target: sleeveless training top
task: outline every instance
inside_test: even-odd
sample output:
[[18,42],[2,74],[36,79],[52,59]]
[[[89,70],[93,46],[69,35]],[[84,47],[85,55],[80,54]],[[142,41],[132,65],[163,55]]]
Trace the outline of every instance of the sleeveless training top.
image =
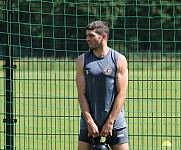
[[[86,97],[88,101],[91,113],[92,116],[100,131],[106,121],[109,114],[112,108],[116,95],[117,95],[116,82],[115,78],[116,74],[118,56],[121,54],[110,48],[106,56],[102,58],[100,58],[94,55],[92,51],[86,52],[84,56],[84,70],[86,82]],[[127,127],[126,122],[124,116],[124,107],[123,107],[114,123],[114,125],[113,129],[117,129]],[[81,114],[80,127],[82,129],[87,130],[87,127],[83,114]]]

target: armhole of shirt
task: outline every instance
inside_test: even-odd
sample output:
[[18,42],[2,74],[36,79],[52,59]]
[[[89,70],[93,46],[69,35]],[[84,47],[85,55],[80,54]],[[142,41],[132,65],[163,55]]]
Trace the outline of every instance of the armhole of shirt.
[[85,53],[84,54],[84,66],[83,67],[85,68],[86,63],[88,55],[90,55],[91,52],[89,51]]
[[85,64],[87,55],[87,51],[85,54],[84,52],[84,61],[83,68],[85,68]]
[[112,54],[111,53],[112,57],[111,55],[112,59],[112,60],[115,66],[116,72],[117,70],[117,68],[118,58],[120,54],[116,51],[112,49],[111,48]]

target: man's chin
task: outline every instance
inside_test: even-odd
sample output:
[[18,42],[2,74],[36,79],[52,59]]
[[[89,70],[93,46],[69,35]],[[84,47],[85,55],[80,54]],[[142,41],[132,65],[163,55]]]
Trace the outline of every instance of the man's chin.
[[95,48],[89,46],[89,49],[92,50]]

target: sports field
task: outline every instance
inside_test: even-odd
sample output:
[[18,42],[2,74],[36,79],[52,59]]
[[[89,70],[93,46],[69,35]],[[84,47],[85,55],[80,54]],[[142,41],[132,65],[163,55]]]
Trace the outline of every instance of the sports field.
[[[75,62],[78,55],[89,49],[85,40],[85,34],[86,26],[91,22],[95,20],[101,20],[108,23],[110,30],[108,45],[112,48],[124,54],[128,60],[129,76],[129,84],[125,106],[125,113],[128,126],[130,141],[130,150],[160,150],[164,149],[181,150],[181,71],[181,4],[180,0],[93,0],[66,1],[56,0],[5,0],[0,2],[0,112],[0,149],[5,149],[14,146],[16,150],[76,150],[79,125],[80,110],[77,98],[77,93],[75,81]],[[10,130],[6,130],[6,126],[11,120],[9,113],[11,109],[6,109],[6,104],[13,99],[13,118],[18,120],[14,125],[14,135]],[[169,141],[172,145],[168,147],[162,147],[163,141]],[[14,143],[10,142],[10,136],[14,138]],[[13,79],[7,76],[13,73]],[[6,58],[6,62],[2,60]],[[4,123],[4,119],[8,120]]]
[[[57,60],[49,62],[30,60],[28,62],[20,61],[14,62],[18,66],[14,73],[14,88],[13,92],[14,100],[14,116],[17,120],[14,130],[14,141],[16,149],[39,150],[46,149],[75,150],[77,147],[77,138],[79,127],[79,121],[80,111],[77,99],[77,94],[75,82],[75,63],[67,61],[62,62]],[[129,85],[126,104],[125,105],[126,118],[128,123],[130,139],[130,148],[136,150],[160,150],[163,141],[167,140],[172,143],[172,149],[177,150],[181,149],[181,143],[180,136],[181,130],[180,126],[181,106],[180,100],[181,96],[180,92],[181,86],[180,78],[181,74],[180,67],[180,61],[175,60],[172,68],[167,69],[162,67],[169,66],[168,62],[162,61],[161,65],[156,64],[148,62],[138,63],[140,62],[129,63]],[[5,113],[5,100],[4,93],[5,89],[4,82],[4,73],[2,69],[0,72],[0,93],[1,97],[0,102],[0,113],[1,121],[4,117]],[[0,149],[4,148],[5,143],[4,139],[5,135],[5,124],[1,122],[0,125]]]

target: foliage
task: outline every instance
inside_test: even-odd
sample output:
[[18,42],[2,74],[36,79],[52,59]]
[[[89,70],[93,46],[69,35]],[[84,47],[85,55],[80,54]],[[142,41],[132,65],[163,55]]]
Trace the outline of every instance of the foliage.
[[[145,53],[149,52],[158,53],[169,53],[180,52],[181,42],[180,44],[181,36],[180,30],[181,24],[181,5],[179,0],[171,1],[173,0],[138,0],[119,0],[114,2],[109,0],[95,1],[97,0],[78,0],[73,2],[68,0],[47,0],[43,1],[37,0],[22,0],[18,1],[16,0],[12,5],[15,13],[11,15],[13,22],[12,35],[14,48],[15,56],[19,57],[20,56],[49,56],[72,57],[76,57],[80,52],[87,51],[88,48],[85,42],[85,28],[88,23],[94,20],[103,20],[108,22],[110,26],[110,30],[111,34],[109,44],[114,48],[120,51],[127,52],[141,52]],[[6,44],[9,43],[4,43],[7,30],[5,20],[7,19],[3,13],[0,13],[1,43]],[[4,2],[0,1],[0,12],[7,9]]]

